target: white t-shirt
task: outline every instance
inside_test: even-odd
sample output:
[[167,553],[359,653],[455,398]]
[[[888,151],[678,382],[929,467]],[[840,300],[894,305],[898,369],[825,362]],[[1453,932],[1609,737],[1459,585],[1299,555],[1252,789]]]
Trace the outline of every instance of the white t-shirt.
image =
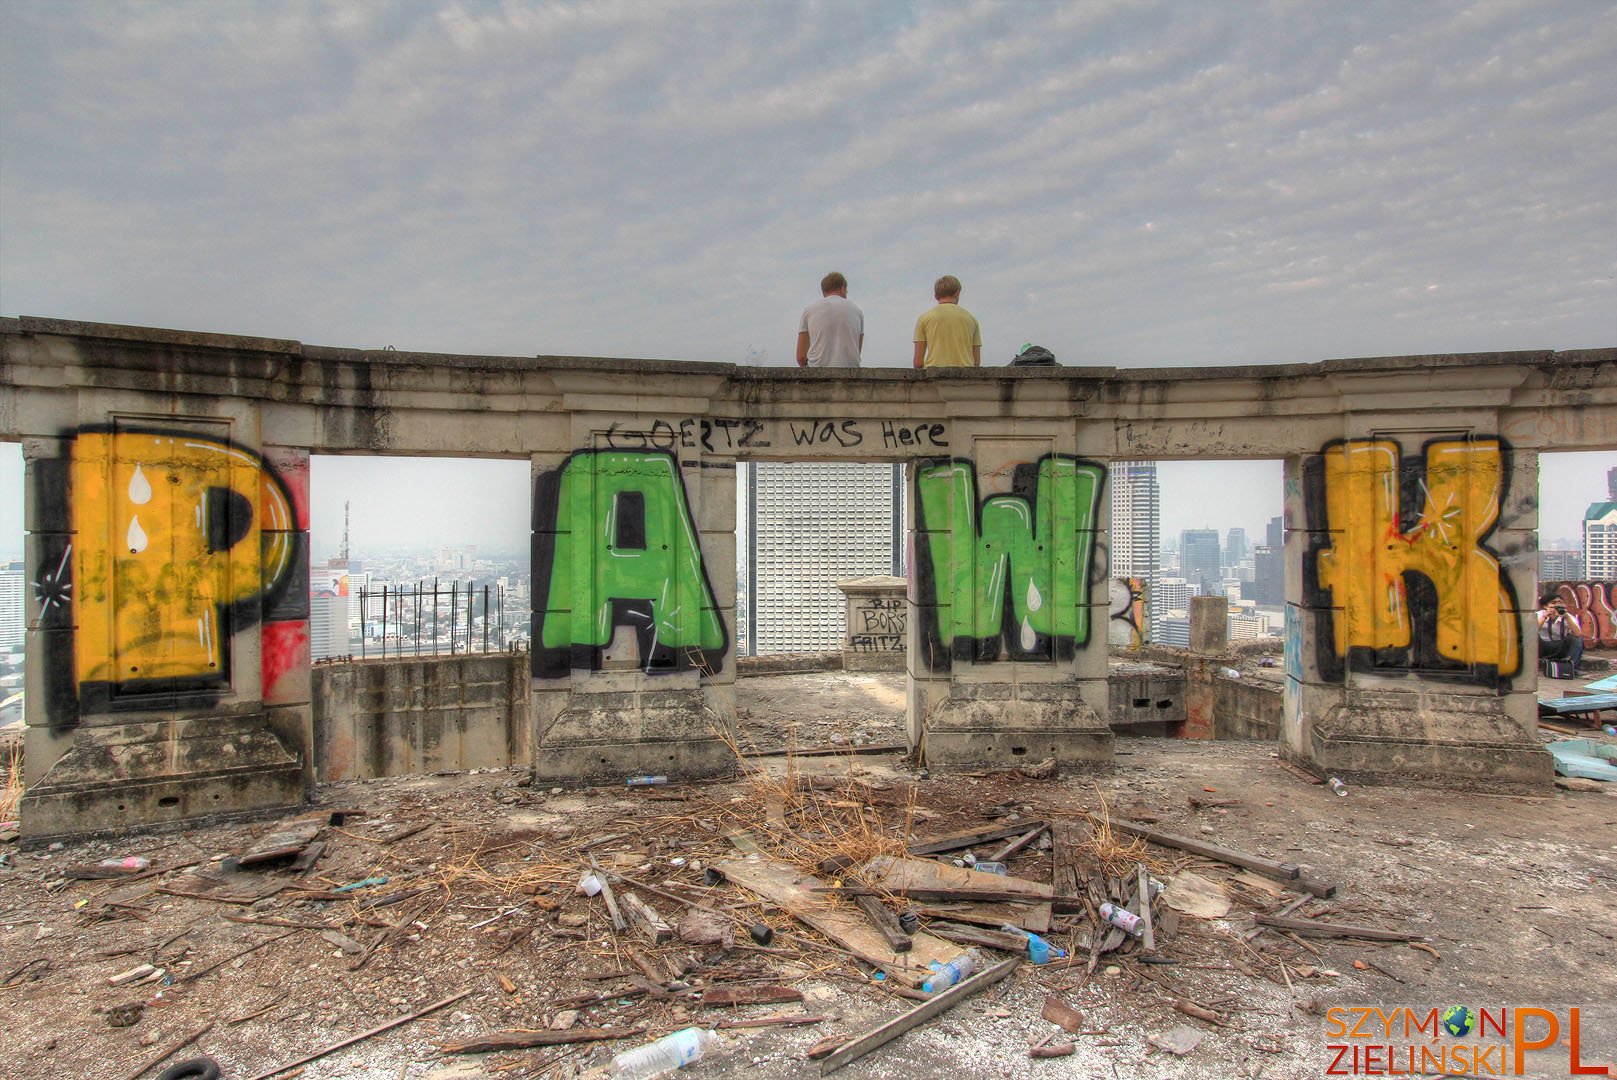
[[799,333],[806,332],[810,335],[807,362],[809,367],[860,367],[859,341],[863,334],[863,315],[861,309],[846,298],[832,294],[806,306],[800,320]]

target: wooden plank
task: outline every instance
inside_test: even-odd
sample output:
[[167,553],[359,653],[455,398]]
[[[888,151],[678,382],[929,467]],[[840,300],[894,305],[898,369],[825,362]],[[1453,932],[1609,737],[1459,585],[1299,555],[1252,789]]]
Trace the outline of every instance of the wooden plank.
[[318,811],[290,817],[279,822],[269,832],[238,857],[238,865],[245,867],[294,856],[315,839],[331,820],[331,811]]
[[895,916],[875,896],[855,896],[854,901],[896,954],[910,951],[913,946],[913,940],[901,928]]
[[911,905],[919,915],[996,928],[1008,923],[1040,935],[1050,932],[1052,917],[1052,904],[991,903],[977,902],[920,902]]
[[860,872],[861,879],[876,888],[900,894],[917,890],[946,891],[956,894],[955,899],[970,899],[973,893],[983,894],[985,899],[1042,902],[1052,900],[1053,892],[1051,885],[1030,879],[989,873],[948,865],[932,860],[878,856],[866,863]]
[[801,1002],[804,998],[801,991],[778,985],[766,986],[741,986],[728,984],[709,987],[702,992],[699,1000],[702,1005],[735,1007],[751,1005]]
[[1027,939],[1019,935],[964,924],[941,921],[933,921],[927,928],[928,932],[938,937],[961,944],[983,946],[1017,954],[1026,953],[1028,946]]
[[1052,995],[1045,999],[1041,1013],[1041,1018],[1056,1024],[1070,1033],[1078,1033],[1084,1029],[1084,1018],[1081,1012],[1072,1007],[1056,996]]
[[607,874],[602,871],[592,856],[589,862],[601,887],[600,895],[605,902],[613,929],[617,932],[623,932],[628,929],[628,925],[619,908]]
[[654,944],[661,944],[673,939],[674,931],[649,904],[631,893],[625,892],[621,898],[621,902],[636,930],[650,942]]
[[802,922],[826,936],[855,957],[884,970],[893,981],[915,989],[931,976],[930,962],[946,963],[960,956],[962,949],[924,932],[913,935],[911,952],[895,954],[859,910],[811,890],[822,885],[819,879],[778,861],[720,860],[713,864],[727,879],[773,902]]
[[644,1026],[629,1028],[574,1028],[562,1031],[545,1030],[496,1032],[438,1044],[442,1054],[469,1054],[622,1039],[642,1034],[647,1030]]
[[[1089,837],[1090,829],[1086,821],[1064,820],[1051,822],[1052,856],[1052,893],[1067,896],[1083,895],[1084,889],[1080,883],[1077,853]],[[1064,913],[1074,911],[1091,914],[1087,905],[1081,904],[1063,909]]]
[[1037,819],[1028,819],[1005,825],[967,830],[920,839],[908,845],[907,850],[910,855],[925,855],[946,852],[1019,835],[1036,826],[1042,826],[1044,822]]
[[993,853],[988,861],[999,862],[1005,862],[1026,848],[1041,836],[1048,826],[1041,822],[1037,826]]
[[1020,959],[1008,959],[941,992],[925,1003],[896,1018],[881,1025],[838,1050],[821,1062],[821,1076],[826,1075],[913,1029],[934,1016],[941,1014],[972,995],[1000,981],[1013,972],[1020,963]]
[[1286,930],[1299,934],[1315,936],[1352,937],[1376,941],[1405,942],[1422,940],[1423,935],[1415,933],[1383,930],[1376,928],[1318,922],[1313,920],[1274,915],[1255,914],[1253,918],[1256,925]]
[[1287,882],[1294,881],[1301,876],[1301,869],[1294,864],[1279,862],[1237,850],[1158,830],[1136,823],[1120,819],[1112,819],[1110,823],[1113,828],[1128,834],[1138,836],[1158,845],[1182,850],[1246,868],[1274,879]]
[[1144,952],[1153,953],[1156,949],[1154,929],[1151,908],[1151,894],[1147,871],[1144,864],[1140,862],[1137,866],[1137,894],[1140,899],[1138,913],[1141,917],[1143,930],[1142,947]]

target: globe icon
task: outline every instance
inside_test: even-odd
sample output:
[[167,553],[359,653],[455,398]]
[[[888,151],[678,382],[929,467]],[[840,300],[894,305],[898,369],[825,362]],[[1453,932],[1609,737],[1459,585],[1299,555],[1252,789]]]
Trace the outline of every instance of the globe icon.
[[1471,1033],[1476,1025],[1477,1020],[1475,1012],[1466,1006],[1456,1005],[1447,1008],[1441,1015],[1441,1022],[1444,1029],[1451,1035],[1457,1038],[1465,1037]]

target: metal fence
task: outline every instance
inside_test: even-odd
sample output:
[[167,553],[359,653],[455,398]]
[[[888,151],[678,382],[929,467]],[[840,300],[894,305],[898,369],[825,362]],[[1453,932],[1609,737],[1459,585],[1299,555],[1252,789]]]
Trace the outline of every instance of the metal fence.
[[522,643],[513,639],[505,624],[504,588],[457,581],[445,586],[436,581],[363,588],[360,592],[360,657],[460,654],[521,651]]

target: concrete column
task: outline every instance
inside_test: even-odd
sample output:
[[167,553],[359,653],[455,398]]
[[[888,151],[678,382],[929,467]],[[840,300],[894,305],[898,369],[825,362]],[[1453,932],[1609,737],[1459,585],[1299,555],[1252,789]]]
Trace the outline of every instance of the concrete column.
[[838,581],[837,586],[845,594],[845,631],[842,646],[843,670],[856,671],[904,671],[904,658],[907,639],[906,596],[906,580],[900,577],[877,576]]
[[586,447],[569,453],[535,455],[534,565],[535,615],[533,654],[535,775],[550,782],[611,781],[649,773],[685,779],[727,774],[734,769],[735,461],[670,442],[649,418],[626,417],[609,424],[587,414],[575,419],[575,439]]
[[1534,735],[1535,641],[1530,630],[1536,525],[1536,454],[1516,451],[1495,436],[1484,419],[1467,428],[1431,432],[1383,431],[1364,423],[1352,437],[1286,460],[1286,674],[1281,753],[1318,774],[1339,776],[1351,783],[1407,783],[1480,787],[1505,791],[1542,791],[1552,779],[1550,763]]
[[22,805],[22,831],[28,839],[283,808],[302,803],[311,779],[307,635],[306,485],[297,476],[298,455],[273,461],[254,446],[257,414],[235,403],[233,415],[161,424],[86,405],[88,421],[57,438],[25,440],[27,560],[34,587],[28,600],[28,786]]
[[1026,422],[1011,436],[1003,426],[960,424],[951,431],[952,458],[920,460],[912,465],[913,523],[910,730],[930,768],[1013,767],[1052,758],[1062,766],[1111,760],[1106,661],[1105,468],[1101,462],[1077,457],[1071,431]]

